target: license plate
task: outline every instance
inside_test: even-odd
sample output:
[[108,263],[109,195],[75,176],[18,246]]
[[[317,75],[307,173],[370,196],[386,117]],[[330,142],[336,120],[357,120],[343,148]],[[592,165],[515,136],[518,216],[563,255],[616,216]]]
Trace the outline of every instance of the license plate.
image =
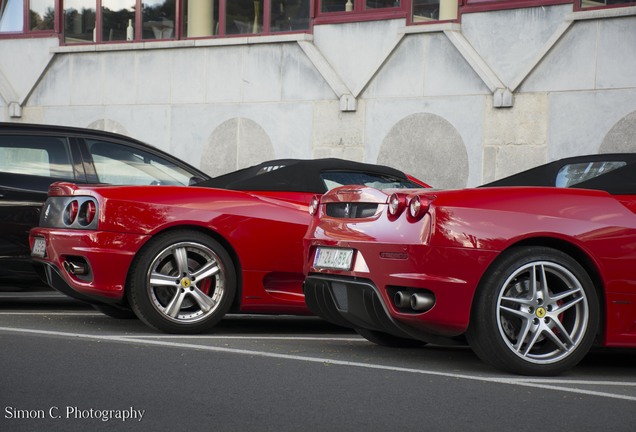
[[314,260],[314,267],[317,268],[333,269],[348,270],[350,269],[353,256],[353,249],[331,248],[317,247],[316,254]]
[[31,254],[32,256],[43,257],[45,256],[46,252],[46,242],[44,238],[40,237],[35,237],[34,242]]

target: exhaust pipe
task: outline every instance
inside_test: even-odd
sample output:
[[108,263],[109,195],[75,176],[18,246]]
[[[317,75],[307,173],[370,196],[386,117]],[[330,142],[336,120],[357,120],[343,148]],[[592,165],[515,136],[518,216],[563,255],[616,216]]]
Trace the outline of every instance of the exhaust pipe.
[[64,265],[65,270],[69,273],[76,276],[80,276],[88,274],[88,269],[85,263],[81,263],[69,261],[65,261],[63,265]]
[[397,291],[394,296],[394,304],[399,309],[410,309],[414,311],[423,312],[430,310],[435,305],[435,297],[431,292],[415,293],[407,291]]
[[410,296],[401,291],[397,291],[394,296],[394,303],[397,308],[408,308],[412,305],[411,304]]
[[435,304],[435,299],[433,294],[429,293],[415,293],[410,296],[410,306],[413,310],[422,312],[430,310]]

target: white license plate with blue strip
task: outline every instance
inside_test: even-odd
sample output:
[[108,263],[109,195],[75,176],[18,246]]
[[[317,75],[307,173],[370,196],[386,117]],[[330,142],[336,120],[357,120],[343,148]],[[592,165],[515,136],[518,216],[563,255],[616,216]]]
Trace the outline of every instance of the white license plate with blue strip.
[[353,258],[353,249],[338,248],[318,247],[314,259],[314,268],[321,269],[327,269],[350,270]]

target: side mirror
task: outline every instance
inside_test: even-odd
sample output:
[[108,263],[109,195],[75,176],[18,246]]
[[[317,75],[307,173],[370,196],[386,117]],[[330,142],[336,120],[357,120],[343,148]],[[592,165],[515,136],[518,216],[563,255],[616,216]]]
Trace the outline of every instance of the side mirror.
[[191,186],[201,182],[205,180],[204,179],[196,176],[190,177],[188,185]]

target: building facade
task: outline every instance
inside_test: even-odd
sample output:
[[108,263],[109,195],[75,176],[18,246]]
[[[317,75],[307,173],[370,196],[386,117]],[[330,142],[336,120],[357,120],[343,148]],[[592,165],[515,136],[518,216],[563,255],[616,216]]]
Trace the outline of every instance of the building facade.
[[636,3],[630,1],[611,4],[583,1],[390,0],[0,0],[0,121],[59,124],[102,129],[127,134],[163,149],[215,176],[269,159],[334,157],[390,165],[408,172],[439,188],[475,186],[551,160],[579,154],[636,150]]

